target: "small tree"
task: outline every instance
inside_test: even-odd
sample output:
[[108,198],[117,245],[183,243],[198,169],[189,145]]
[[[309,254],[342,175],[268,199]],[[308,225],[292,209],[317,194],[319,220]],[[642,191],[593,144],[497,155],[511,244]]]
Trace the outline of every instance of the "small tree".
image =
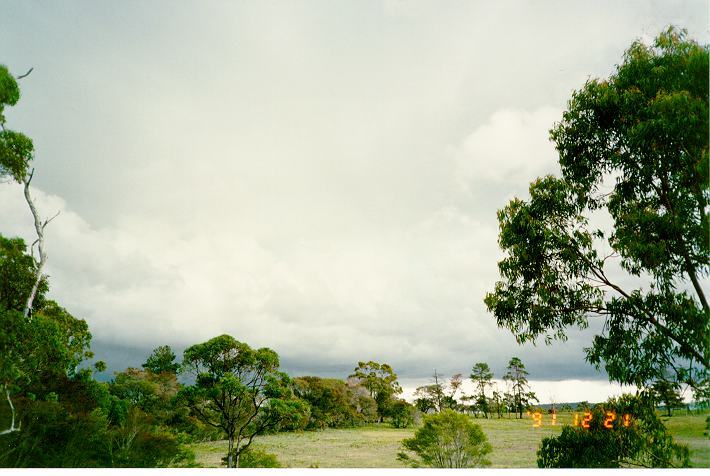
[[684,402],[680,392],[680,385],[675,382],[671,382],[667,380],[660,380],[653,383],[649,390],[651,395],[656,401],[665,405],[668,417],[672,417],[672,409],[682,407]]
[[479,409],[484,412],[484,415],[487,419],[489,410],[488,400],[485,393],[486,387],[492,386],[491,385],[493,374],[487,363],[480,362],[475,364],[470,375],[470,377],[476,387],[477,391],[475,395],[476,399],[476,403]]
[[272,349],[264,348],[255,350],[227,335],[223,335],[190,347],[184,351],[183,370],[192,373],[196,379],[195,384],[184,388],[179,395],[197,417],[205,423],[224,431],[229,443],[227,457],[228,467],[239,467],[239,455],[250,446],[255,436],[301,418],[306,409],[305,403],[292,397],[288,375],[278,371],[279,365],[278,355]]
[[[490,466],[490,461],[485,457],[492,449],[479,425],[475,424],[469,416],[448,409],[436,414],[424,416],[423,426],[417,430],[414,437],[402,441],[403,448],[408,451],[401,451],[397,458],[413,467],[427,466],[437,468],[466,468]],[[416,454],[416,458],[408,452]]]
[[493,409],[496,413],[499,419],[503,417],[503,413],[507,411],[506,399],[504,394],[496,390],[492,392],[491,402]]
[[142,366],[145,369],[155,374],[159,374],[164,372],[173,374],[177,374],[179,370],[179,363],[175,362],[176,356],[169,345],[165,345],[155,348]]
[[391,405],[388,413],[392,426],[396,428],[408,428],[414,421],[416,409],[414,406],[404,400],[398,399]]
[[518,417],[522,419],[523,412],[533,401],[538,402],[537,398],[534,393],[529,391],[529,387],[527,379],[527,375],[529,375],[520,359],[514,356],[510,361],[508,365],[506,374],[504,376],[504,380],[511,383],[512,410],[517,413]]

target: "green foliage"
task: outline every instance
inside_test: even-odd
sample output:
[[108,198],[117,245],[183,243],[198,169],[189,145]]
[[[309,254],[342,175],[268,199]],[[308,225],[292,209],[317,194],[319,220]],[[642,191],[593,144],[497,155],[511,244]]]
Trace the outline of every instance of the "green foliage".
[[473,366],[470,378],[473,382],[477,390],[475,397],[476,405],[480,410],[484,412],[484,416],[487,417],[490,410],[489,405],[489,401],[485,393],[486,388],[492,385],[492,380],[494,375],[487,363],[479,362]]
[[444,391],[443,386],[437,382],[433,384],[421,386],[416,388],[414,394],[415,398],[415,404],[422,413],[427,413],[433,411],[439,412],[443,407]]
[[[637,396],[625,395],[617,399],[611,399],[605,404],[595,406],[591,411],[592,417],[588,428],[566,426],[559,437],[544,438],[538,452],[538,466],[542,468],[614,468],[628,466],[635,466],[659,468],[670,467],[687,467],[689,463],[689,452],[686,447],[676,444],[668,433],[657,415],[652,401],[646,396]],[[627,427],[623,424],[622,417],[625,413],[632,416],[632,424]],[[613,428],[606,428],[604,424],[612,410],[617,417],[609,423]]]
[[31,402],[18,399],[18,404],[22,409],[23,418],[21,430],[1,437],[3,444],[0,450],[0,467],[103,467],[112,466],[108,445],[108,421],[105,414],[99,408],[87,413],[74,413],[61,403],[40,401]]
[[179,386],[175,374],[166,373],[156,374],[133,368],[129,368],[116,374],[114,379],[109,385],[109,392],[119,399],[163,421],[168,420],[173,410],[172,399],[178,394]]
[[665,380],[660,380],[653,383],[649,390],[650,396],[658,403],[663,403],[666,409],[668,417],[672,416],[672,408],[682,408],[684,404],[683,399],[680,393],[680,385],[676,382],[672,382]]
[[8,175],[18,182],[23,182],[27,174],[29,163],[33,158],[34,149],[32,140],[24,134],[9,130],[2,130],[0,133],[0,176],[4,175]]
[[[195,416],[205,423],[223,431],[229,441],[228,456],[228,467],[238,466],[240,453],[247,449],[256,435],[279,429],[282,425],[288,427],[296,426],[308,410],[307,404],[293,396],[288,375],[278,371],[279,361],[277,354],[269,348],[254,349],[228,335],[222,335],[203,343],[192,346],[185,350],[182,368],[195,376],[195,384],[184,388],[179,392],[179,399],[189,407]],[[233,453],[238,456],[233,460]]]
[[8,175],[17,182],[23,182],[28,172],[29,163],[33,157],[34,150],[32,140],[24,134],[6,129],[5,124],[4,107],[9,106],[14,106],[20,98],[20,92],[16,81],[9,72],[6,66],[0,64],[0,176]]
[[519,418],[522,418],[523,412],[530,407],[531,404],[538,401],[534,393],[529,391],[529,387],[527,377],[529,374],[525,369],[524,365],[519,358],[513,357],[509,362],[506,373],[503,377],[505,381],[510,382],[512,387],[511,398],[509,409],[517,413]]
[[10,73],[8,69],[5,65],[0,64],[0,124],[4,123],[5,119],[2,114],[4,110],[5,106],[14,106],[18,101],[20,97],[20,92],[19,87],[14,77]]
[[155,374],[159,374],[164,372],[167,373],[178,374],[180,365],[176,361],[175,363],[176,356],[168,344],[155,348],[142,366],[145,369]]
[[355,382],[350,384],[337,379],[328,379],[310,376],[294,378],[294,392],[297,397],[307,402],[310,408],[310,413],[305,428],[308,429],[339,428],[356,426],[373,420],[376,416],[376,402],[370,396],[368,391]]
[[[636,41],[608,80],[590,80],[571,99],[561,121],[550,132],[559,154],[562,178],[546,176],[531,183],[529,201],[516,198],[498,213],[500,227],[499,244],[507,255],[499,264],[501,279],[484,300],[500,326],[510,329],[519,341],[565,339],[568,326],[587,327],[588,316],[603,316],[606,320],[603,333],[595,337],[586,359],[597,367],[603,365],[612,380],[640,386],[663,377],[670,369],[675,373],[673,380],[697,387],[705,381],[710,360],[709,307],[698,278],[709,273],[710,244],[707,210],[710,197],[708,158],[708,48],[687,39],[685,33],[671,28],[658,37],[652,47]],[[609,278],[607,260],[618,256],[622,269],[632,276],[652,278],[652,286],[633,289]],[[610,214],[615,230],[610,234],[589,227],[588,215],[597,210]],[[606,193],[605,177],[616,176],[611,192]],[[600,251],[611,247],[612,254]]]
[[182,449],[176,436],[166,428],[157,425],[153,416],[134,406],[129,409],[121,422],[109,428],[107,439],[108,448],[111,461],[109,466],[118,467],[165,467],[175,465],[191,466],[195,456]]
[[413,424],[416,412],[416,408],[412,405],[404,400],[398,399],[391,404],[387,415],[390,419],[391,423],[394,428],[407,428]]
[[[24,241],[20,238],[7,238],[0,236],[0,308],[22,312],[35,280],[37,267],[35,260],[29,255]],[[44,296],[48,289],[47,279],[42,279],[34,303],[35,307],[42,308]]]
[[377,413],[382,423],[395,396],[401,393],[402,389],[397,381],[397,376],[394,372],[391,366],[385,363],[381,364],[373,361],[367,362],[359,362],[350,378],[358,379],[359,383],[369,391],[371,396],[377,404]]
[[[239,455],[239,468],[280,468],[282,467],[275,455],[258,449],[248,448]],[[221,459],[224,465],[228,464],[228,458],[225,457]],[[237,455],[235,452],[232,456],[236,459]]]
[[405,451],[399,453],[398,459],[414,467],[425,466],[437,468],[461,468],[482,467],[490,465],[490,461],[485,457],[492,449],[479,425],[475,424],[470,417],[447,409],[437,414],[425,415],[423,425],[415,433],[414,437],[402,441],[403,449],[413,453],[418,457],[413,456]]

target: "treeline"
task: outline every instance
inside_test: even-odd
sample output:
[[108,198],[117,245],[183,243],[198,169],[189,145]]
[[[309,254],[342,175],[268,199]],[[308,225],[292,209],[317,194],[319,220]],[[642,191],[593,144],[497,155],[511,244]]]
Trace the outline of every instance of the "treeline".
[[95,355],[90,351],[91,334],[85,321],[74,317],[58,303],[46,298],[50,283],[45,275],[39,282],[29,310],[26,301],[34,287],[38,264],[22,239],[0,237],[0,377],[5,402],[0,407],[0,465],[7,467],[151,467],[196,465],[188,443],[226,438],[230,449],[225,457],[228,467],[254,463],[248,455],[255,436],[269,432],[351,427],[378,422],[401,428],[409,426],[423,413],[434,413],[449,408],[464,413],[515,411],[519,417],[533,395],[527,389],[527,373],[519,359],[512,359],[504,377],[509,383],[509,393],[486,395],[493,376],[484,364],[477,364],[471,374],[481,393],[470,397],[460,394],[461,375],[444,384],[436,374],[433,384],[418,388],[414,406],[400,398],[402,389],[391,365],[375,362],[359,362],[345,380],[312,376],[290,377],[279,370],[279,357],[272,349],[254,349],[226,334],[186,348],[181,362],[168,346],[157,347],[140,367],[117,372],[109,383],[97,381],[93,372],[106,370],[105,362],[99,361],[89,368],[85,363]]

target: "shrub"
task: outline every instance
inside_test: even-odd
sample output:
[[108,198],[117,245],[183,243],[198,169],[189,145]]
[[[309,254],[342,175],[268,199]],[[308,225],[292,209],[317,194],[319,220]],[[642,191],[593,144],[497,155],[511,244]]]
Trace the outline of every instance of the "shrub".
[[[538,451],[537,467],[546,468],[616,468],[626,466],[657,467],[687,467],[689,463],[689,452],[686,447],[676,444],[666,430],[658,416],[651,401],[645,396],[624,395],[618,399],[609,399],[606,404],[596,405],[592,410],[588,428],[566,426],[558,437],[544,438]],[[632,416],[628,426],[623,425],[623,418],[625,414]],[[612,422],[610,412],[616,415]],[[611,428],[605,427],[605,420]]]
[[403,451],[399,453],[398,459],[414,467],[428,466],[438,468],[466,468],[487,466],[491,464],[486,455],[491,452],[491,447],[479,425],[475,424],[470,417],[451,410],[445,410],[438,414],[424,416],[423,426],[417,430],[414,437],[401,441],[404,449],[416,454],[418,459]]
[[[261,450],[252,448],[248,448],[239,454],[239,468],[280,468],[281,465],[274,454],[271,454]],[[227,465],[227,457],[223,457],[222,460],[223,464]],[[236,451],[233,456],[236,460]]]
[[416,410],[414,406],[403,400],[396,400],[390,407],[388,410],[388,415],[391,419],[392,426],[396,428],[407,428],[413,423]]

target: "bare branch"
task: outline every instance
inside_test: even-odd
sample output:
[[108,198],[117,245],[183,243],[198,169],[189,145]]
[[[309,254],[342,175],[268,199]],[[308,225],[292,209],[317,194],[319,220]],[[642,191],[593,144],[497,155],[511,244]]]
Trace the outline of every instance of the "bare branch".
[[13,405],[12,401],[10,397],[10,392],[8,388],[7,384],[4,384],[5,391],[7,400],[11,410],[11,423],[10,428],[2,431],[0,431],[0,435],[8,434],[16,431],[20,431],[20,426],[15,427],[15,409]]
[[22,79],[30,75],[32,72],[34,68],[32,67],[24,74],[16,77],[17,80]]
[[55,215],[48,219],[44,221],[45,222],[42,225],[43,230],[47,225],[48,224],[60,214],[61,210],[59,210]]
[[35,230],[37,235],[37,240],[39,255],[39,261],[36,273],[35,282],[26,302],[23,312],[24,318],[28,317],[38,290],[40,284],[43,277],[43,270],[47,259],[47,255],[44,246],[44,228],[56,215],[51,219],[44,222],[43,224],[30,193],[29,186],[34,174],[34,168],[24,182],[24,195],[34,219]]

